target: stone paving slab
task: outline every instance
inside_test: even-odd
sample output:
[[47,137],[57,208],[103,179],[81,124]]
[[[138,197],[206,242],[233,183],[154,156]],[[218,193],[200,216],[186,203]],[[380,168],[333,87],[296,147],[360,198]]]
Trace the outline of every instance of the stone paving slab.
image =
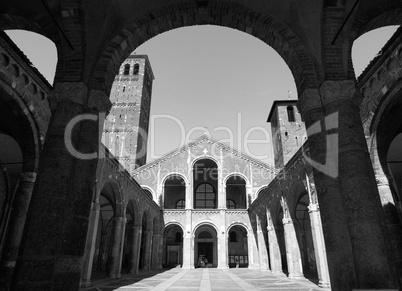
[[81,288],[80,291],[107,291],[111,290],[126,291],[140,291],[144,290],[163,291],[203,290],[201,291],[245,290],[249,291],[260,290],[267,290],[271,291],[276,290],[324,291],[329,289],[320,288],[309,280],[305,279],[292,280],[283,275],[274,275],[268,271],[262,272],[262,271],[246,269],[215,269],[211,268],[187,270],[176,268],[175,269],[154,271],[142,272],[137,275],[126,274],[119,279],[104,279],[93,282],[93,286],[86,288]]

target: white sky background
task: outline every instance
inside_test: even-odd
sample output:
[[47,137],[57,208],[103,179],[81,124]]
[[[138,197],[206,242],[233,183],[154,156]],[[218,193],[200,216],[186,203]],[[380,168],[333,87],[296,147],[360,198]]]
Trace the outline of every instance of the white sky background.
[[[198,137],[205,132],[205,127],[211,134],[212,138],[228,143],[232,140],[231,146],[267,163],[273,163],[272,142],[270,136],[270,124],[266,122],[273,100],[288,100],[288,90],[292,99],[297,99],[297,93],[293,77],[287,65],[273,49],[258,39],[243,32],[223,27],[205,25],[177,29],[158,35],[137,48],[137,54],[148,54],[155,77],[153,85],[151,113],[155,121],[151,123],[148,150],[148,162]],[[56,49],[54,43],[39,35],[23,31],[7,31],[7,33],[52,85],[57,61]],[[368,33],[358,39],[353,46],[352,57],[357,77],[361,73],[396,30],[396,26],[379,29]],[[250,143],[246,149],[243,144],[249,130],[248,140],[260,140],[262,144]],[[229,133],[229,129],[234,134],[232,139]]]

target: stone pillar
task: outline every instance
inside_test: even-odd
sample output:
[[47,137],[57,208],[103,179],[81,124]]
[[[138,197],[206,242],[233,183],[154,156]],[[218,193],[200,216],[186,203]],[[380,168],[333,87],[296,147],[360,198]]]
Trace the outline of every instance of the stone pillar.
[[81,283],[82,287],[89,287],[91,284],[91,278],[93,263],[93,261],[95,250],[98,227],[99,220],[100,208],[99,202],[93,202],[91,209],[90,222],[87,237],[85,251],[84,262],[82,274],[81,279]]
[[192,244],[192,238],[191,233],[187,233],[187,231],[186,230],[183,234],[183,257],[182,268],[185,269],[194,269],[194,261],[190,259],[193,257]]
[[133,238],[132,251],[132,255],[130,261],[130,268],[129,273],[132,274],[138,274],[139,270],[139,266],[140,250],[141,242],[142,230],[141,226],[133,226]]
[[185,197],[185,209],[193,209],[193,201],[191,185],[188,181],[186,184]]
[[20,245],[26,220],[28,210],[36,178],[36,173],[32,172],[24,172],[20,174],[19,185],[13,203],[10,217],[10,221],[6,238],[4,252],[2,256],[0,279],[0,283],[3,290],[9,290],[17,259]]
[[109,255],[109,264],[107,272],[107,277],[112,279],[116,278],[116,270],[117,270],[120,257],[120,250],[122,235],[122,223],[124,219],[123,217],[115,217],[114,220],[114,231],[112,247],[111,251]]
[[[222,226],[221,226],[220,230],[217,234],[217,238],[218,248],[217,247],[218,255],[218,264],[217,268],[220,269],[228,269],[227,244],[227,242],[225,229],[224,225]],[[225,215],[224,210],[221,210],[221,215]]]
[[107,94],[102,91],[96,90],[88,91],[86,84],[81,82],[56,83],[49,97],[52,113],[43,150],[40,156],[37,179],[35,185],[27,217],[14,277],[13,290],[57,289],[67,285],[71,289],[78,289],[80,278],[91,205],[98,158],[100,135],[103,125],[103,119],[99,117],[98,113],[108,111],[110,104]]
[[163,269],[162,263],[163,259],[164,247],[164,239],[160,233],[159,237],[159,241],[158,254],[157,266],[156,269],[161,270],[159,269]]
[[115,274],[115,278],[121,278],[121,271],[123,260],[123,256],[125,239],[125,235],[126,231],[125,232],[126,226],[127,218],[123,218],[121,221],[121,235],[119,253],[118,260],[117,262]]
[[152,242],[152,238],[153,232],[152,230],[148,230],[144,232],[145,238],[144,244],[145,244],[144,248],[143,261],[143,270],[147,271],[150,270],[151,260]]
[[298,105],[306,124],[309,140],[309,154],[305,158],[313,167],[314,179],[316,184],[328,257],[328,264],[331,280],[331,287],[335,290],[350,290],[354,288],[399,288],[396,273],[392,266],[384,214],[381,208],[381,204],[359,114],[359,99],[355,95],[355,81],[345,81],[325,81],[321,86],[319,91],[315,89],[307,89],[302,95]]
[[318,285],[323,288],[330,288],[330,280],[328,268],[326,251],[325,247],[323,234],[322,230],[320,213],[318,205],[310,203],[308,207],[310,220],[311,224],[311,228],[315,254],[319,283]]
[[218,196],[218,209],[226,209],[226,184],[224,184],[223,177],[223,169],[219,168],[218,179],[218,192],[217,190]]
[[272,225],[267,227],[268,236],[269,252],[269,256],[271,268],[271,272],[274,274],[282,274],[283,272],[282,267],[281,254],[277,238],[276,232],[274,226],[273,227]]
[[160,246],[160,234],[153,234],[152,241],[152,252],[151,257],[152,255],[152,260],[151,269],[155,270],[158,269],[158,263],[160,256],[159,252]]
[[256,215],[257,233],[257,240],[259,255],[260,266],[260,270],[263,271],[269,270],[268,258],[268,254],[265,242],[264,236],[264,232],[262,231],[260,218]]
[[256,251],[258,250],[256,242],[254,233],[249,233],[247,234],[248,246],[248,251],[249,265],[249,269],[260,269],[259,256],[258,252]]
[[289,276],[290,279],[296,279],[303,278],[303,272],[301,259],[300,250],[298,243],[296,234],[293,223],[291,219],[292,218],[284,217],[282,220],[284,228],[285,245],[286,249],[286,254]]

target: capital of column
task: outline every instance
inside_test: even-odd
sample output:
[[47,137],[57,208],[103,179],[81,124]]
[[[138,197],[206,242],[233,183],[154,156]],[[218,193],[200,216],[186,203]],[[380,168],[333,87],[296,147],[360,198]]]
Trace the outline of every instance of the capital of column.
[[274,226],[268,226],[267,229],[268,232],[273,231],[275,230]]
[[314,212],[315,212],[319,211],[319,207],[318,204],[310,203],[312,204],[309,204],[307,208],[308,208],[309,212],[309,213]]
[[54,111],[57,107],[59,102],[65,101],[69,101],[88,107],[97,111],[98,112],[106,112],[107,115],[110,110],[112,105],[107,94],[101,90],[91,90],[88,97],[88,89],[87,85],[83,82],[64,82],[62,83],[56,83],[53,89],[49,95],[49,100],[51,111]]
[[285,224],[289,224],[293,222],[292,221],[290,218],[286,217],[284,217],[282,220],[282,222],[285,226]]
[[376,176],[376,181],[378,186],[389,186],[389,183],[387,178],[386,177],[382,177]]
[[297,103],[297,107],[301,115],[313,110],[322,108],[322,104],[319,91],[318,89],[305,89],[299,96],[298,102]]
[[20,174],[20,181],[26,183],[35,183],[37,174],[34,172],[23,172],[21,173]]
[[327,81],[323,82],[319,89],[321,97],[322,103],[324,106],[331,103],[335,101],[344,100],[349,100],[360,101],[352,98],[355,98],[356,86],[355,81],[351,80],[342,80],[340,81]]

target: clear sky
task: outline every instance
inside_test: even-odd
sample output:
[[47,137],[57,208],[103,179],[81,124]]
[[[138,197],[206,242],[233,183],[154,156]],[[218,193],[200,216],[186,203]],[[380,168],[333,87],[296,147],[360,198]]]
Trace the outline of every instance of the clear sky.
[[[223,27],[205,25],[176,29],[159,35],[146,42],[136,50],[138,54],[148,54],[155,77],[152,94],[151,119],[148,154],[148,160],[154,159],[198,137],[207,130],[213,138],[229,144],[235,148],[267,163],[272,163],[273,157],[270,135],[270,125],[266,121],[273,100],[287,100],[290,91],[290,99],[297,99],[297,93],[293,77],[287,65],[273,49],[258,39],[243,32]],[[52,85],[57,59],[55,45],[48,40],[35,34],[22,31],[7,31],[9,35],[49,81]],[[359,38],[354,44],[352,54],[356,75],[359,75],[395,31],[397,27],[389,27],[370,32]],[[249,141],[248,146],[244,144],[245,139]]]

